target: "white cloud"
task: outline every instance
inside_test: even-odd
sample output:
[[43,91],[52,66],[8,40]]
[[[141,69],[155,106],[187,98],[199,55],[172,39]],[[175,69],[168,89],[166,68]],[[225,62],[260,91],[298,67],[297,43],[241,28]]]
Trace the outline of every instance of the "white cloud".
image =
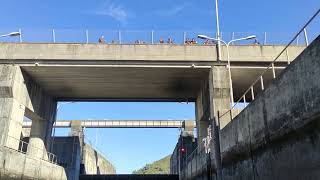
[[111,2],[108,1],[103,5],[101,9],[98,9],[95,13],[95,14],[104,16],[108,16],[122,23],[126,23],[127,22],[128,14],[125,8],[121,5]]
[[167,9],[164,9],[157,12],[158,15],[165,16],[174,16],[179,14],[184,11],[187,7],[188,5],[189,7],[189,3],[183,3],[185,4],[180,4]]

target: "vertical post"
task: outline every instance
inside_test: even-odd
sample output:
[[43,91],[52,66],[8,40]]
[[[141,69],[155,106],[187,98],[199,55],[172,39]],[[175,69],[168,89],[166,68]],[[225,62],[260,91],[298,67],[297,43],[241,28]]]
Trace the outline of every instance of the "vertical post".
[[273,79],[275,79],[276,78],[275,71],[274,63],[272,63],[272,69]]
[[55,43],[56,42],[55,31],[53,28],[52,33],[53,43]]
[[151,44],[154,44],[154,30],[152,30],[151,33]]
[[251,92],[252,100],[254,100],[255,99],[253,86],[251,86],[250,90],[251,88]]
[[86,42],[88,45],[89,41],[89,37],[88,30],[86,30]]
[[218,61],[222,60],[221,59],[221,44],[220,39],[221,39],[220,35],[220,31],[219,18],[219,11],[218,4],[218,0],[215,0],[215,4],[216,16],[216,23],[217,35],[218,43],[217,41],[218,49]]
[[287,64],[290,64],[290,60],[289,56],[288,47],[286,50]]
[[183,44],[185,44],[186,40],[187,33],[185,31],[183,34]]
[[[232,32],[232,39],[230,40],[234,40],[235,38],[235,32]],[[232,45],[234,45],[234,42],[232,42]]]
[[246,106],[246,95],[245,93],[243,97],[244,103],[244,109]]
[[263,78],[264,77],[260,76],[261,88],[263,91],[264,89],[264,85]]
[[121,31],[119,29],[118,36],[119,44],[123,44],[122,43]]
[[264,32],[264,45],[268,44],[267,43],[267,32]]
[[298,35],[296,39],[296,45],[299,45],[299,36],[301,35]]
[[20,44],[22,41],[22,33],[21,29],[19,29],[19,35],[20,33],[19,38]]
[[305,29],[304,27],[304,31],[305,43],[307,47],[309,44],[307,33],[306,27]]

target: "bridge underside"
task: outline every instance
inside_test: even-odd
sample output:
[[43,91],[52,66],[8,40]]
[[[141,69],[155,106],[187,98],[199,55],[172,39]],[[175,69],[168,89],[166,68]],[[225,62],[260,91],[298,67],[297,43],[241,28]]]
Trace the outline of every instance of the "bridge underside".
[[[51,95],[61,100],[96,100],[119,101],[195,101],[202,83],[207,79],[210,68],[178,68],[172,67],[168,68],[142,67],[73,67],[25,66],[21,68],[44,89]],[[246,89],[263,71],[262,66],[248,66],[244,67],[238,66],[232,66],[232,76],[235,99],[239,98]],[[272,78],[272,74],[270,70],[263,82],[268,83]],[[276,74],[280,73],[282,68],[276,69]],[[257,92],[261,88],[256,88]]]

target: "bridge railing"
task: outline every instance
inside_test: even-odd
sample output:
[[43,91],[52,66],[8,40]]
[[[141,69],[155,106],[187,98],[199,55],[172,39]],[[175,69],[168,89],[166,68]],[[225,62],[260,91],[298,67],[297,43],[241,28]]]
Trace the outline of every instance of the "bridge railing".
[[[47,151],[45,147],[41,148],[33,145],[30,145],[29,143],[11,136],[8,136],[6,145],[4,147],[17,151],[24,154],[27,154],[28,148],[31,148],[33,151],[34,153],[29,157],[37,157],[39,156],[34,156],[32,155],[39,154],[41,155],[40,159],[47,161],[54,164],[58,164],[58,157],[54,154],[50,152]],[[18,148],[12,148],[16,146],[17,146],[18,144]]]
[[[50,29],[10,28],[0,28],[0,37],[0,42],[19,42],[42,43],[78,43],[85,44],[98,43],[98,39],[103,35],[106,44],[171,44],[171,42],[168,42],[169,38],[172,40],[172,44],[198,45],[215,45],[212,43],[197,39],[197,35],[204,34],[213,37],[217,36],[215,32],[209,30],[195,31],[187,31],[179,30],[181,31],[172,30],[174,31],[152,30],[118,30],[78,29],[80,30],[72,29]],[[257,36],[256,40],[235,42],[235,44],[247,44],[276,45],[284,45],[290,38],[292,33],[286,32],[221,32],[221,37],[226,41],[251,35],[255,35]],[[311,29],[305,29],[306,34],[300,34],[292,45],[303,45],[315,38],[315,32]],[[12,32],[16,32],[20,31],[20,36],[9,36],[1,37],[1,36]],[[163,39],[163,43],[159,43],[161,39]]]
[[[314,29],[316,33],[313,34],[313,41],[320,33],[320,8],[294,36],[286,45],[280,53],[275,56],[275,58],[268,66],[251,84],[240,97],[235,103],[231,103],[231,108],[225,112],[219,112],[219,119],[224,118],[229,116],[231,120],[238,115],[236,115],[233,117],[235,110],[239,111],[238,114],[249,105],[249,102],[252,102],[256,98],[258,94],[265,90],[266,88],[272,81],[269,81],[276,78],[278,74],[276,72],[275,68],[275,64],[281,56],[288,56],[288,47],[295,44],[299,39],[299,37],[304,36],[306,45],[309,45],[309,41],[306,29]],[[267,81],[269,84],[266,84]],[[290,62],[287,63],[290,64]]]

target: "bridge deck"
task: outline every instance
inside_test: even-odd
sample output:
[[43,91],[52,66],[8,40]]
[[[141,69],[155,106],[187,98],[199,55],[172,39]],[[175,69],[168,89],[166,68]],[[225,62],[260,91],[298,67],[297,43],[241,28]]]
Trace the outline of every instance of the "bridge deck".
[[[51,95],[55,97],[59,100],[98,100],[121,101],[192,101],[195,99],[201,85],[202,81],[208,77],[209,68],[213,65],[226,65],[226,47],[222,46],[222,63],[217,61],[217,55],[215,46],[205,46],[195,45],[191,46],[181,45],[112,45],[90,44],[58,44],[24,43],[0,43],[0,63],[16,64],[21,66],[24,71]],[[264,69],[268,63],[274,59],[285,46],[272,46],[243,45],[239,46],[231,46],[230,49],[234,96],[236,100]],[[288,48],[288,52],[280,57],[277,67],[276,74],[280,72],[286,64],[295,58],[306,47],[302,46],[293,46]],[[270,76],[263,79],[267,84],[272,78],[271,71]]]
[[[81,120],[81,126],[87,128],[181,128],[183,124],[183,120]],[[67,128],[71,127],[72,120],[59,120],[55,122],[54,127],[59,128]],[[24,121],[23,124],[23,128],[30,128],[32,123],[31,121]]]

